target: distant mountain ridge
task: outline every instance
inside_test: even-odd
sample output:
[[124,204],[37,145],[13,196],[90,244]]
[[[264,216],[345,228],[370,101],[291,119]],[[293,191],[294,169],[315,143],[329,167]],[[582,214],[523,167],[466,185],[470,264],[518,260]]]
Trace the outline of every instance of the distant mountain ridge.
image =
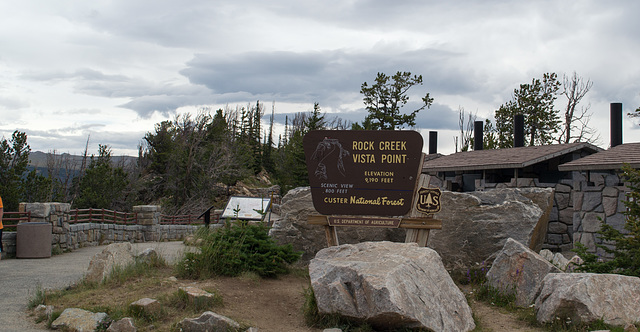
[[[57,154],[47,153],[39,151],[31,152],[29,155],[29,166],[38,169],[46,169],[51,158],[55,158],[55,165],[59,167],[66,167],[65,163],[67,163],[71,166],[70,169],[80,169],[82,164],[83,156],[79,155],[72,155],[67,153]],[[125,156],[112,156],[112,163],[115,165],[128,165],[132,163],[136,163],[138,159],[137,157]],[[90,161],[90,155],[87,158],[87,166]]]

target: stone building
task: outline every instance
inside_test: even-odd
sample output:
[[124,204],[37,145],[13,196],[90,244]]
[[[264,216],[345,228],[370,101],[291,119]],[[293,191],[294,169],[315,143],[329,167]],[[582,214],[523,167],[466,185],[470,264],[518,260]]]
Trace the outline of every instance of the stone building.
[[554,206],[549,219],[546,242],[543,247],[555,251],[567,251],[572,249],[575,242],[582,242],[591,252],[596,252],[596,244],[601,243],[596,234],[602,222],[612,225],[616,229],[623,231],[626,194],[629,190],[621,175],[622,164],[627,164],[636,169],[640,168],[640,143],[622,144],[622,118],[623,111],[621,103],[610,103],[610,149],[606,151],[589,143],[575,143],[524,147],[524,119],[522,115],[514,116],[513,141],[514,148],[489,150],[483,150],[482,133],[482,121],[476,121],[474,128],[474,151],[464,152],[429,159],[424,162],[423,172],[437,177],[440,181],[440,187],[452,191],[464,191],[487,190],[495,188],[510,188],[543,187],[554,188]]
[[[592,251],[596,251],[595,244],[602,244],[602,240],[598,238],[596,232],[600,229],[601,223],[605,223],[619,230],[624,232],[625,217],[623,213],[626,209],[624,203],[627,199],[628,185],[622,175],[622,166],[626,164],[636,169],[640,169],[640,143],[628,143],[615,146],[609,149],[563,164],[558,167],[560,171],[572,173],[573,184],[572,188],[573,206],[573,226],[574,242],[580,242]],[[598,248],[597,253],[604,255],[602,250]]]

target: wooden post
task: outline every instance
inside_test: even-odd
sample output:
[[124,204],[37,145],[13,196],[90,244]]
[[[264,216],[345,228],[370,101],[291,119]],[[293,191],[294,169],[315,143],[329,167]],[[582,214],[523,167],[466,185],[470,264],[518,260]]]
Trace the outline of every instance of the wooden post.
[[338,246],[339,244],[336,227],[334,226],[325,225],[324,227],[325,229],[325,233],[327,241],[328,246]]
[[[428,242],[429,234],[430,229],[407,229],[407,231],[405,239],[405,243],[416,242],[421,247],[426,247]],[[412,208],[408,215],[411,218],[431,218],[432,215],[423,213],[417,210],[416,206],[420,195],[414,194],[414,198]],[[425,187],[429,186],[430,179],[430,175],[420,174],[419,178],[417,182],[417,188]]]

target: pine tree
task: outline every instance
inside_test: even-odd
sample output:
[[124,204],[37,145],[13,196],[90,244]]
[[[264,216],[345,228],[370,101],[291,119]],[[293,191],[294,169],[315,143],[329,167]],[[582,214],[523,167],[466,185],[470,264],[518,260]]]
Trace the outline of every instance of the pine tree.
[[360,93],[364,96],[363,100],[368,113],[362,125],[354,124],[353,129],[384,130],[391,130],[400,129],[406,126],[410,127],[415,126],[415,119],[418,112],[431,106],[433,101],[428,92],[422,99],[422,105],[417,109],[405,114],[401,114],[402,107],[406,105],[409,99],[407,93],[410,88],[416,85],[422,85],[422,75],[413,75],[409,72],[398,72],[391,77],[382,73],[378,73],[374,82],[371,86],[366,82],[362,84]]
[[556,99],[560,84],[555,73],[544,73],[542,80],[534,78],[530,84],[521,84],[519,89],[514,89],[514,95],[512,100],[502,105],[495,111],[496,129],[499,147],[504,148],[513,147],[513,119],[516,114],[524,114],[525,134],[528,139],[526,144],[530,146],[548,144],[552,143],[555,134],[559,130],[558,126],[560,122],[559,118],[558,111],[554,109],[554,102]]

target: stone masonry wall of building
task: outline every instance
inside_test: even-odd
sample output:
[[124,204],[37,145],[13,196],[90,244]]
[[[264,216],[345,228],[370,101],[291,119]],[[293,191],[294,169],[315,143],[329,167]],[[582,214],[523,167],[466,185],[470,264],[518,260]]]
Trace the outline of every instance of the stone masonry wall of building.
[[623,214],[626,210],[626,195],[629,190],[619,175],[608,172],[601,172],[591,171],[588,178],[580,172],[573,172],[574,183],[574,189],[572,193],[574,210],[573,219],[574,243],[580,242],[587,247],[590,252],[596,253],[603,257],[608,257],[602,249],[596,247],[596,244],[603,244],[597,233],[603,222],[624,233],[624,226],[627,220]]

